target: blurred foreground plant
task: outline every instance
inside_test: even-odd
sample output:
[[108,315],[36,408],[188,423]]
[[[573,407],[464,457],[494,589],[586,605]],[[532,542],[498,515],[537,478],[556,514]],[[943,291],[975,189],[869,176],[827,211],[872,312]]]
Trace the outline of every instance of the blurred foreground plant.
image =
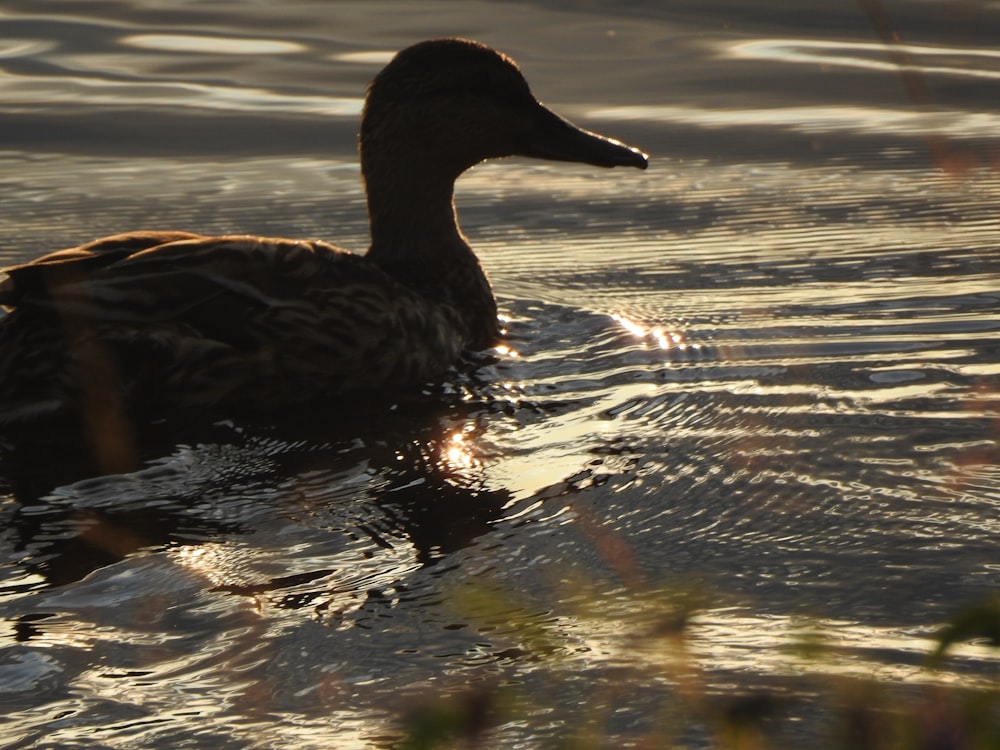
[[[939,672],[951,647],[970,638],[1000,646],[1000,598],[958,612],[941,630],[924,666],[908,664],[920,677],[913,682],[876,678],[875,671],[886,663],[872,662],[873,677],[858,676],[858,655],[829,639],[816,625],[799,628],[796,640],[780,651],[785,665],[770,688],[747,688],[738,676],[704,663],[706,643],[698,631],[712,611],[703,592],[678,586],[601,596],[596,581],[580,581],[572,596],[554,597],[570,610],[559,613],[545,608],[539,598],[506,589],[495,581],[481,578],[452,591],[448,600],[456,612],[495,642],[487,676],[476,685],[455,686],[418,700],[404,715],[399,750],[466,749],[504,747],[506,733],[517,728],[531,736],[535,727],[559,727],[555,736],[530,746],[568,750],[627,747],[644,748],[705,747],[721,750],[762,750],[797,747],[805,734],[812,747],[851,750],[992,750],[1000,747],[1000,682],[983,688],[955,687],[952,676]],[[581,673],[596,675],[581,693]],[[516,679],[504,679],[513,663]],[[845,661],[856,669],[842,674]]]

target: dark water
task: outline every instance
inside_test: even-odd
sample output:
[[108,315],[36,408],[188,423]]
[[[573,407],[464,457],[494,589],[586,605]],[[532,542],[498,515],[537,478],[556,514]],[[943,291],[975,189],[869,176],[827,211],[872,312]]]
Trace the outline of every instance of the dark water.
[[[8,459],[0,492],[0,743],[7,747],[387,748],[401,736],[404,715],[428,716],[449,697],[466,707],[495,702],[486,747],[711,746],[729,705],[770,695],[776,746],[829,746],[838,735],[838,708],[873,690],[916,706],[966,688],[997,689],[997,655],[984,645],[962,645],[937,673],[922,666],[937,627],[956,610],[994,594],[1000,581],[1000,460],[997,455],[1000,264],[996,210],[1000,6],[993,2],[794,3],[764,2],[532,2],[58,2],[18,0],[0,6],[0,260],[9,263],[120,230],[150,228],[322,237],[363,252],[367,229],[353,143],[364,86],[394,50],[420,38],[458,34],[486,41],[516,56],[538,96],[570,118],[648,149],[653,166],[644,174],[514,160],[477,167],[458,184],[459,214],[510,319],[510,347],[428,405],[379,409],[358,419],[330,411],[277,426],[224,422],[203,433],[164,438],[132,473],[84,477],[73,454],[54,450],[25,466]],[[822,642],[818,657],[795,645]]]

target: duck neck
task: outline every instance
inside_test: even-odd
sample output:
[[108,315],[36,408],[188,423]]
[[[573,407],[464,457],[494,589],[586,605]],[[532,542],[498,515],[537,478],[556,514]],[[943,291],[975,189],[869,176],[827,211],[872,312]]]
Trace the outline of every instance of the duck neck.
[[389,180],[373,179],[366,169],[365,177],[372,242],[369,257],[389,271],[400,265],[408,265],[414,260],[433,263],[440,254],[448,254],[456,245],[466,245],[458,227],[453,198],[454,179],[393,174]]
[[372,170],[364,169],[372,243],[366,256],[399,282],[436,302],[454,307],[468,327],[469,348],[485,348],[494,344],[498,337],[496,304],[486,275],[458,226],[453,197],[455,177],[442,175],[440,171],[415,169],[409,174],[395,170],[389,179],[373,179]]

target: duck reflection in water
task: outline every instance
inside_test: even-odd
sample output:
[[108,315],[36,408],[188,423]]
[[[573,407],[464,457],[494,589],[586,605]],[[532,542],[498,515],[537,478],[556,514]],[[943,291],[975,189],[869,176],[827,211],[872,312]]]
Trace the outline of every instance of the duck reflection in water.
[[610,167],[647,167],[647,156],[635,148],[574,126],[539,103],[513,60],[481,44],[458,38],[423,42],[400,52],[375,78],[368,90],[360,132],[360,158],[367,194],[372,246],[364,257],[320,241],[148,231],[111,236],[10,268],[0,287],[0,302],[9,312],[0,323],[0,427],[6,435],[53,419],[78,424],[110,470],[124,465],[136,422],[181,414],[268,412],[316,401],[335,403],[349,394],[394,394],[443,378],[464,352],[488,350],[500,341],[497,307],[488,279],[457,224],[453,200],[454,181],[465,171],[483,160],[516,155]]
[[[24,551],[17,566],[51,586],[65,586],[137,552],[184,548],[196,549],[207,542],[233,540],[245,535],[249,544],[235,546],[234,554],[253,554],[273,541],[269,528],[298,524],[298,539],[314,539],[319,548],[338,547],[337,538],[351,538],[350,548],[368,547],[373,560],[384,550],[396,550],[422,567],[430,566],[489,532],[512,497],[505,489],[487,486],[476,456],[474,416],[438,406],[435,411],[369,414],[332,440],[328,430],[305,422],[268,425],[215,426],[214,435],[202,430],[196,447],[177,446],[171,454],[129,474],[74,479],[68,471],[54,474],[40,456],[31,477],[21,476],[11,490],[18,503],[9,506],[4,523],[13,546]],[[290,587],[299,593],[284,606],[308,606],[312,591],[318,598],[330,570],[318,565],[294,579],[257,580],[251,585],[205,582],[212,587],[235,594],[274,597]],[[453,426],[467,416],[464,429]],[[316,578],[318,588],[303,584]],[[338,565],[335,555],[327,564]]]

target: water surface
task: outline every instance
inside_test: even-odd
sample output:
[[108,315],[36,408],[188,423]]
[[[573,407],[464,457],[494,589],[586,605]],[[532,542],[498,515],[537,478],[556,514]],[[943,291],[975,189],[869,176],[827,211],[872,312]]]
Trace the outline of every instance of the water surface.
[[498,704],[487,737],[495,747],[548,747],[596,738],[618,748],[665,736],[679,746],[708,747],[729,706],[767,695],[776,742],[829,746],[837,735],[839,709],[870,689],[916,706],[965,689],[996,691],[997,655],[983,644],[961,645],[938,672],[923,667],[938,626],[961,607],[993,595],[998,585],[998,278],[995,155],[998,15],[995,3],[893,3],[891,17],[865,14],[879,4],[746,2],[652,3],[309,3],[18,2],[0,8],[1,261],[11,263],[120,230],[150,228],[321,237],[362,253],[368,236],[353,142],[365,84],[396,49],[422,38],[460,33],[514,54],[539,97],[577,122],[647,148],[653,161],[646,173],[514,160],[474,168],[457,186],[461,223],[491,276],[510,330],[508,345],[474,372],[458,375],[424,405],[387,405],[357,421],[334,410],[272,426],[229,421],[144,448],[138,470],[92,477],[65,451],[5,462],[0,500],[0,736],[8,747],[389,747],[404,733],[402,717],[453,696],[461,705]]

